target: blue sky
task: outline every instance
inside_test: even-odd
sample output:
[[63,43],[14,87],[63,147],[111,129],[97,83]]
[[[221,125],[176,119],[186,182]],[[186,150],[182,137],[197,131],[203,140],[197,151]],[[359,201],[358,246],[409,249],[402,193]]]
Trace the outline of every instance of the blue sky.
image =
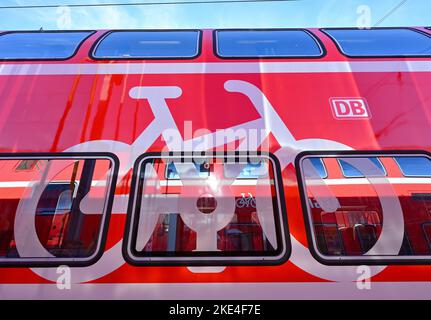
[[[15,9],[0,9],[0,29],[5,30],[39,29],[90,29],[145,28],[256,28],[350,26],[357,26],[358,21],[365,19],[374,25],[401,3],[404,3],[385,19],[378,26],[431,26],[431,0],[425,0],[389,0],[299,0],[291,2],[283,2],[224,4],[202,4],[188,5],[109,7],[87,8]],[[74,4],[126,2],[153,2],[158,0],[0,0],[0,6],[19,5]],[[169,2],[164,0],[158,2]]]

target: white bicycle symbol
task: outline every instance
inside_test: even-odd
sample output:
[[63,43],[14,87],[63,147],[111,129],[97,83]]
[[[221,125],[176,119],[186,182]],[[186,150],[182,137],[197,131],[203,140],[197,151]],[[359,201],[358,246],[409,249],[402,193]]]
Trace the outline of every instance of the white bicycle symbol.
[[[179,98],[182,93],[181,87],[173,86],[132,87],[129,94],[132,99],[147,99],[155,118],[131,145],[122,142],[110,140],[101,140],[85,142],[64,150],[66,152],[113,152],[120,160],[120,165],[117,183],[120,184],[123,178],[131,169],[136,159],[150,147],[161,135],[165,139],[168,151],[200,151],[202,139],[211,142],[205,146],[208,150],[218,147],[216,141],[222,141],[223,145],[242,138],[235,135],[234,140],[217,139],[218,132],[211,133],[206,136],[184,141],[181,136],[170,110],[166,100]],[[230,129],[242,129],[246,136],[249,129],[262,130],[266,133],[260,137],[260,144],[271,134],[275,137],[281,147],[275,154],[280,162],[282,170],[294,162],[295,158],[300,151],[311,150],[353,150],[348,146],[339,142],[323,139],[310,139],[296,140],[265,95],[259,88],[248,82],[240,80],[227,80],[223,87],[230,93],[245,95],[260,115],[259,119],[241,124]],[[292,252],[290,261],[303,270],[315,276],[332,281],[355,281],[357,277],[357,268],[353,266],[325,266],[316,261],[312,256],[308,248],[298,241],[291,234]],[[397,254],[402,244],[403,232],[393,233],[394,228],[399,230],[404,228],[403,214],[399,202],[383,197],[381,201],[383,210],[384,222],[381,235],[375,245],[369,252]],[[122,256],[122,240],[106,251],[98,262],[91,266],[71,269],[73,282],[80,283],[94,280],[112,272],[122,266],[125,262]],[[325,184],[323,183],[313,190],[314,197],[321,208],[328,212],[332,212],[338,208],[339,204],[336,199],[328,200],[325,196]],[[34,272],[44,278],[55,282],[58,276],[55,269],[45,268],[31,268]],[[126,212],[128,196],[116,195],[113,206],[113,212]],[[27,234],[17,224],[15,232],[18,252],[26,256],[26,247],[19,244]],[[34,221],[34,217],[25,212],[17,211],[16,216]],[[371,275],[377,274],[386,267],[371,267]],[[46,250],[36,237],[33,240],[39,248],[40,253]],[[253,205],[252,200],[243,200],[239,205]],[[81,203],[81,210],[86,213],[86,203]],[[171,139],[173,135],[178,135],[178,139]],[[380,190],[379,194],[389,190]]]

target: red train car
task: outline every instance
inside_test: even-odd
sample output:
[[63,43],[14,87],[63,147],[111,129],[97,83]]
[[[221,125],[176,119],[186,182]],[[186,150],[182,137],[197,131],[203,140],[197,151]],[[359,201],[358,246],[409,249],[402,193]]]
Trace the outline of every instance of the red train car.
[[323,298],[431,298],[431,94],[431,29],[421,28],[326,29],[147,30],[2,32],[0,38],[0,295],[2,299],[22,298],[107,299],[252,299]]

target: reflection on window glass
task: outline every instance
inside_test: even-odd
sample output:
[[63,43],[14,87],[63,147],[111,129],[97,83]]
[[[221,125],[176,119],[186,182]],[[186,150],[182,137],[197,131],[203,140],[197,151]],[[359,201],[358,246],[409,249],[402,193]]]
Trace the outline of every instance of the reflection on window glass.
[[309,177],[317,178],[318,177],[323,178],[321,179],[327,178],[327,172],[324,164],[321,158],[317,157],[311,157],[303,160],[304,164],[302,164],[307,166],[308,170]]
[[[226,257],[244,256],[261,261],[263,256],[266,260],[278,256],[284,247],[281,242],[281,209],[278,204],[275,168],[272,161],[263,155],[253,167],[244,155],[245,161],[230,161],[222,156],[212,156],[204,162],[211,164],[205,171],[206,178],[202,180],[201,171],[197,170],[186,171],[190,168],[198,168],[195,163],[203,163],[189,159],[177,159],[146,158],[141,165],[137,199],[135,199],[136,208],[134,212],[136,228],[130,238],[129,246],[132,257],[135,261],[156,261],[168,260],[173,257],[180,257],[186,259],[198,259],[204,255],[208,260]],[[266,168],[259,188],[257,184],[257,177],[252,178],[261,168]],[[172,162],[181,174],[173,175]],[[173,176],[178,178],[177,183],[167,181]],[[148,224],[155,228],[147,228]]]
[[217,43],[217,54],[223,57],[317,57],[322,55],[322,50],[316,40],[308,32],[300,30],[251,30],[243,31],[239,30],[231,31],[226,30],[222,31],[217,31],[216,35]]
[[[360,259],[370,261],[389,259],[423,259],[419,256],[431,256],[431,247],[429,241],[431,233],[431,228],[424,227],[431,224],[431,185],[426,180],[422,181],[396,177],[391,177],[388,172],[387,179],[326,179],[324,185],[317,183],[312,172],[306,172],[314,169],[305,162],[310,158],[306,157],[300,161],[301,177],[304,183],[304,193],[307,206],[307,213],[314,246],[320,257],[326,260],[336,261]],[[396,166],[392,155],[378,156],[349,156],[337,156],[320,155],[323,160],[336,159],[340,164],[349,160],[356,164],[361,162],[366,163],[373,159],[373,164],[381,163],[383,157],[388,165]],[[399,163],[411,163],[411,157],[394,155]],[[382,234],[383,226],[389,220],[391,224],[391,229],[386,229],[388,233]],[[345,165],[346,176],[358,174]],[[412,158],[420,158],[429,161],[427,157],[418,156]]]
[[76,182],[73,182],[72,185],[69,183],[49,183],[43,192],[37,208],[36,214],[54,214],[59,210],[70,210],[72,205],[72,195],[75,190],[76,186]]
[[199,31],[122,31],[120,32],[111,32],[99,42],[94,53],[96,58],[149,58],[190,58],[196,56],[199,50]]
[[431,38],[425,34],[410,29],[394,28],[392,29],[326,29],[325,32],[331,36],[341,48],[342,52],[350,56],[358,57],[365,56],[406,56],[431,55]]
[[[347,177],[364,177],[364,174],[357,168],[353,165],[344,160],[340,159],[339,158],[339,163],[344,176]],[[367,166],[370,164],[367,164],[365,159],[370,160],[376,168],[372,167],[370,171],[365,173],[368,175],[385,175],[385,170],[381,162],[375,157],[371,157],[369,158],[363,158],[363,163]]]
[[67,59],[73,55],[83,40],[91,34],[91,32],[45,32],[31,32],[7,33],[0,36],[0,59]]
[[342,236],[341,238],[341,233],[336,224],[315,224],[314,227],[316,236],[317,244],[319,251],[326,255],[335,255],[335,256],[344,254]]
[[[193,163],[193,167],[197,170],[196,171],[199,175],[199,177],[208,177],[210,173],[211,167],[212,166],[208,163]],[[166,178],[170,180],[176,180],[180,179],[180,176],[177,170],[176,166],[174,162],[170,162],[166,167]]]
[[315,169],[321,178],[326,178],[327,176],[326,168],[325,167],[323,162],[321,158],[309,158],[305,160],[308,161],[310,161],[312,165]]
[[33,169],[37,168],[38,160],[22,160],[24,161],[19,161],[19,162],[16,168],[17,171],[33,170]]
[[395,157],[395,160],[398,164],[404,176],[431,176],[431,160],[426,157],[409,157]]
[[248,162],[250,163],[244,164],[244,165],[238,176],[238,178],[243,179],[256,179],[260,177],[265,175],[267,171],[267,167],[264,162],[252,163]]
[[[16,160],[9,160],[5,158],[0,160],[3,166],[0,175],[0,261],[4,262],[13,261],[33,262],[40,261],[49,262],[58,259],[71,259],[75,261],[87,260],[94,256],[100,245],[101,234],[106,217],[106,205],[113,168],[111,160],[105,159],[37,159],[38,170],[32,170],[16,171]],[[34,226],[34,233],[32,230],[29,226]]]

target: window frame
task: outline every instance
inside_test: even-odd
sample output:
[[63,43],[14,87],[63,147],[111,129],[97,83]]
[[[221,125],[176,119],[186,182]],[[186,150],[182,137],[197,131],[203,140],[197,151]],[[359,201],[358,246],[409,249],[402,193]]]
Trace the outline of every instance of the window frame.
[[[364,175],[358,176],[352,176],[346,175],[345,171],[343,168],[343,166],[340,161],[342,159],[337,158],[336,160],[339,166],[339,168],[344,178],[353,179],[362,179],[366,177]],[[383,167],[384,176],[387,177],[387,171],[380,159],[377,157],[370,157],[372,158],[376,158],[379,163],[380,163],[381,167],[382,169]],[[372,161],[371,159],[370,161]]]
[[[345,52],[342,48],[338,41],[331,35],[325,31],[330,30],[363,30],[358,28],[345,27],[343,28],[320,28],[319,30],[325,34],[332,42],[337,48],[339,53],[348,58],[355,59],[370,59],[405,58],[427,58],[431,57],[431,54],[421,55],[350,55]],[[429,34],[418,29],[410,27],[374,27],[366,30],[408,30],[416,32],[425,36],[431,38],[431,34]]]
[[233,155],[222,152],[213,152],[209,155],[201,154],[201,155],[191,152],[182,152],[178,154],[170,152],[168,156],[160,152],[151,152],[145,153],[136,159],[134,164],[127,214],[127,218],[124,231],[122,251],[123,257],[127,263],[133,266],[200,266],[204,267],[211,266],[263,266],[280,265],[288,261],[292,252],[285,200],[281,171],[281,167],[279,161],[274,154],[258,151],[253,156],[258,156],[265,157],[272,161],[274,173],[274,183],[276,192],[278,208],[274,215],[277,235],[277,244],[282,247],[276,251],[273,255],[261,256],[253,256],[253,253],[242,256],[237,255],[227,256],[212,256],[195,254],[187,256],[183,255],[161,256],[134,256],[132,247],[136,238],[137,226],[137,222],[140,216],[135,209],[139,184],[138,183],[141,165],[148,159],[157,159],[169,157],[184,159],[192,159],[198,157],[218,157],[229,156],[242,157],[246,158],[251,156],[248,152],[235,152]]
[[66,61],[71,59],[75,57],[78,53],[84,43],[91,37],[97,33],[97,31],[91,30],[48,30],[44,31],[34,30],[21,30],[19,31],[8,31],[0,33],[0,37],[5,35],[12,34],[35,34],[42,33],[40,34],[47,33],[79,33],[88,32],[89,34],[80,41],[77,45],[73,53],[69,56],[65,58],[10,58],[12,59],[4,58],[0,58],[0,62],[9,62],[32,61]]
[[107,237],[113,202],[115,194],[118,172],[120,163],[118,158],[115,154],[107,152],[88,152],[40,153],[26,153],[0,153],[0,160],[60,160],[64,159],[91,160],[110,160],[112,168],[111,176],[107,190],[107,196],[105,200],[104,213],[103,211],[104,220],[101,224],[96,248],[94,252],[91,256],[82,258],[78,257],[64,258],[24,258],[20,257],[16,258],[0,258],[0,269],[6,267],[23,267],[27,268],[38,267],[57,267],[62,265],[66,265],[72,267],[87,267],[96,263],[103,256],[106,243]]
[[362,256],[327,256],[318,251],[318,247],[313,229],[314,224],[311,215],[311,211],[309,207],[305,181],[301,167],[301,160],[311,157],[326,157],[330,158],[345,157],[384,157],[407,156],[423,156],[431,159],[431,153],[424,150],[405,150],[383,151],[382,150],[360,151],[351,150],[345,151],[328,151],[306,151],[299,153],[295,159],[295,168],[297,176],[298,185],[300,196],[301,206],[303,214],[308,245],[309,250],[312,256],[321,264],[329,266],[344,265],[348,266],[369,265],[431,265],[431,254],[426,256],[421,255],[411,256],[372,256],[368,257]]
[[[322,40],[311,31],[307,29],[299,28],[253,28],[249,29],[247,28],[243,28],[237,29],[234,28],[230,29],[217,29],[213,30],[212,34],[213,42],[213,53],[217,58],[225,60],[253,60],[260,59],[264,60],[279,59],[321,59],[327,55],[327,51]],[[300,31],[304,32],[310,36],[310,37],[316,44],[320,50],[320,55],[312,56],[308,55],[298,56],[293,55],[285,56],[224,56],[219,54],[218,49],[218,38],[217,33],[225,31],[241,31],[245,32],[250,31]]]
[[[106,32],[96,39],[91,48],[89,54],[90,58],[95,61],[122,61],[126,60],[134,61],[139,60],[143,61],[144,60],[191,60],[196,59],[201,56],[202,52],[203,32],[199,29],[126,29],[115,29]],[[174,56],[170,57],[155,57],[157,56],[147,57],[100,57],[96,56],[96,52],[99,46],[110,34],[114,33],[137,32],[159,32],[163,33],[174,32],[191,32],[189,31],[197,32],[197,51],[194,56],[188,57],[178,57]]]

